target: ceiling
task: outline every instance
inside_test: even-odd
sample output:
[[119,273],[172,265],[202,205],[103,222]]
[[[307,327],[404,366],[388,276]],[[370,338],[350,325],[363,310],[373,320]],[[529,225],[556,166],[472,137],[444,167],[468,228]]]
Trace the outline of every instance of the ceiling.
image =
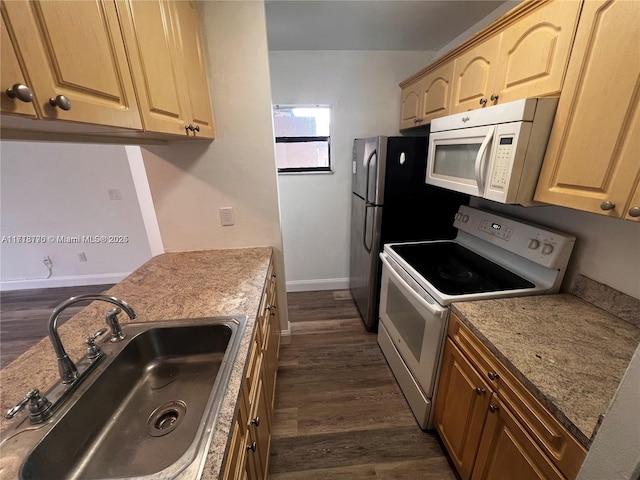
[[265,0],[268,43],[270,50],[382,50],[437,51],[491,12],[503,4],[506,0],[357,0],[353,1],[341,0],[324,1],[308,0]]

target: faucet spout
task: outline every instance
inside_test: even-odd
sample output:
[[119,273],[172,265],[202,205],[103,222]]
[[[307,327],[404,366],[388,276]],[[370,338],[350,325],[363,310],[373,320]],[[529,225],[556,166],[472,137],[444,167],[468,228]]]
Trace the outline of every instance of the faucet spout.
[[58,328],[57,321],[60,314],[67,308],[72,305],[85,301],[94,301],[99,300],[114,304],[126,312],[130,319],[134,319],[136,315],[135,311],[125,302],[115,297],[99,294],[87,294],[69,298],[57,306],[53,311],[48,321],[48,333],[58,362],[58,366],[62,383],[66,384],[70,384],[74,382],[78,376],[78,371],[76,366],[68,356],[65,350],[57,330]]

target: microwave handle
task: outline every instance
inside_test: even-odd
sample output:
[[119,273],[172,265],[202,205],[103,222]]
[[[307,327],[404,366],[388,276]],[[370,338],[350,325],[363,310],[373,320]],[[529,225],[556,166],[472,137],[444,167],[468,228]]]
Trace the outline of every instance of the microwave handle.
[[482,175],[484,160],[485,156],[488,146],[494,135],[496,127],[491,125],[490,129],[482,143],[478,152],[475,163],[475,173],[476,181],[478,188],[480,197],[484,194],[484,181]]

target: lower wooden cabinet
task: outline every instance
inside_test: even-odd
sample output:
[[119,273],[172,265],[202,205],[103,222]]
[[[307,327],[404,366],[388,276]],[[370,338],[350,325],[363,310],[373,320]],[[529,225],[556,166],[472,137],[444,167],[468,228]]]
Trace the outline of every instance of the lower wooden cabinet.
[[275,285],[275,275],[271,265],[260,305],[260,313],[256,321],[255,333],[248,359],[245,376],[238,402],[237,417],[234,424],[224,470],[224,479],[233,480],[239,479],[256,480],[263,480],[267,478],[271,431],[271,427],[280,340],[280,330],[277,312],[277,301]]
[[451,314],[434,412],[435,426],[462,480],[481,480],[575,479],[586,455],[586,450],[520,382],[510,372],[455,315]]

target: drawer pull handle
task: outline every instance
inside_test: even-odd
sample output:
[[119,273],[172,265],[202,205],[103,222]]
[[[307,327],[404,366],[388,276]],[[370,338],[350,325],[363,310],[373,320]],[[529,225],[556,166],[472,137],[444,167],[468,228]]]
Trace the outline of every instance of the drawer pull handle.
[[484,395],[482,394],[486,393],[486,389],[480,388],[481,387],[476,387],[475,390],[476,394],[479,395]]
[[250,423],[255,426],[258,427],[260,423],[260,417],[258,416],[253,419],[252,419]]
[[499,374],[498,374],[494,372],[489,371],[487,374],[489,379],[493,381],[493,380],[497,380],[499,378]]
[[257,445],[255,441],[247,445],[247,451],[250,451],[255,452],[257,448]]
[[490,404],[489,407],[490,412],[492,413],[496,413],[499,409],[500,408],[496,405]]

